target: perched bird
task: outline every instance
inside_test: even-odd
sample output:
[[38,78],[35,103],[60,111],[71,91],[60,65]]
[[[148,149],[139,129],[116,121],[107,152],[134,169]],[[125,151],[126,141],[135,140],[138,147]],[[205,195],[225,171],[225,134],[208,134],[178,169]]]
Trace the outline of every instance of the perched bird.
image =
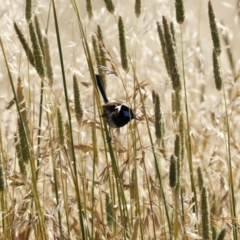
[[106,121],[110,128],[118,128],[122,127],[127,124],[130,120],[134,119],[138,119],[138,118],[135,114],[132,109],[123,104],[119,102],[109,102],[108,98],[107,98],[102,77],[100,75],[96,74],[97,85],[100,91],[102,96],[105,103],[106,104],[102,105],[103,111],[103,116],[106,120]]

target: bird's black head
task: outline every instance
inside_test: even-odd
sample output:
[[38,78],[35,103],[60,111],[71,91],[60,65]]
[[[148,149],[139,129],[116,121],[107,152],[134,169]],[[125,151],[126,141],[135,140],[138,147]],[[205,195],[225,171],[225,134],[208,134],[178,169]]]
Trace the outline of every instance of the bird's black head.
[[121,105],[120,113],[121,112],[124,118],[125,117],[127,119],[129,119],[129,121],[133,119],[138,119],[132,109],[124,105]]

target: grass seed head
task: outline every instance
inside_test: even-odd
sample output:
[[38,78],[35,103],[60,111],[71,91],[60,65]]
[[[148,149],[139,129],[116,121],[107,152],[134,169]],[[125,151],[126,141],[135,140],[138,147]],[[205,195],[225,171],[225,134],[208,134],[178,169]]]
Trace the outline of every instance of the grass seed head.
[[120,49],[121,60],[122,68],[127,72],[129,68],[128,63],[127,48],[126,46],[125,33],[123,21],[121,16],[120,15],[118,22],[119,39]]
[[185,16],[185,12],[184,7],[183,0],[175,0],[175,5],[176,15],[176,19],[179,24],[182,24],[184,22]]
[[221,46],[219,36],[216,20],[215,18],[215,14],[213,9],[211,1],[209,0],[208,5],[208,11],[210,27],[212,39],[214,48],[217,55],[220,55],[221,51]]

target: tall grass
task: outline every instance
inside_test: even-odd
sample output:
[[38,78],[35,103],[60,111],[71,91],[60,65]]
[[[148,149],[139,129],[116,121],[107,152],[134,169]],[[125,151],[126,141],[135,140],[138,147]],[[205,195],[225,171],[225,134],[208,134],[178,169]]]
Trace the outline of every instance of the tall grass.
[[[200,5],[194,16],[190,9],[193,3],[180,1],[144,2],[140,0],[131,3],[108,0],[96,2],[89,0],[62,2],[54,1],[35,4],[29,0],[22,5],[22,15],[15,9],[20,6],[17,2],[1,15],[4,24],[0,24],[1,67],[2,95],[6,102],[1,101],[2,116],[0,123],[0,163],[1,239],[233,239],[238,240],[239,187],[238,172],[239,141],[238,90],[239,67],[236,40],[238,23],[228,28],[222,25],[221,12],[230,11],[229,5],[220,5],[217,1],[195,2]],[[109,129],[102,115],[101,99],[96,84],[95,73],[102,74],[109,99],[117,99],[132,107],[139,118],[119,130]],[[239,1],[231,1],[234,7],[239,6]],[[238,19],[238,12],[231,11]],[[224,17],[224,24],[229,23],[228,19]]]

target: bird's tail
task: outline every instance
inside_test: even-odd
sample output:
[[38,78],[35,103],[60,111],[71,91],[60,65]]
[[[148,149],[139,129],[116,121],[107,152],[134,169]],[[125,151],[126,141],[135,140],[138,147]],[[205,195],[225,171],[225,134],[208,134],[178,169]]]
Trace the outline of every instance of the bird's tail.
[[104,85],[103,80],[101,76],[97,74],[95,74],[97,82],[97,85],[100,91],[102,96],[105,103],[108,103],[109,102],[107,97],[106,94],[104,87]]

